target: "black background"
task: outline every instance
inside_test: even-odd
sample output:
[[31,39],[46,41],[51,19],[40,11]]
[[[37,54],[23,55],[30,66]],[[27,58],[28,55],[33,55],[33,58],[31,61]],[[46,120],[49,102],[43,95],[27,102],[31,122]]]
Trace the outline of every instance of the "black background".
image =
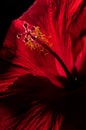
[[34,0],[1,0],[0,3],[0,47],[2,45],[4,38],[6,34],[11,23],[13,19],[17,18],[21,15],[23,15],[21,14],[25,11],[33,4]]

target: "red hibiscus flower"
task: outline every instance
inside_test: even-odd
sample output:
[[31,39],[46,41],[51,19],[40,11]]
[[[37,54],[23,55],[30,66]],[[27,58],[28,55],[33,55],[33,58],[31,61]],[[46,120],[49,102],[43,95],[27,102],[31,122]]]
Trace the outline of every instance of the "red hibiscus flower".
[[14,20],[11,25],[9,29],[0,52],[0,130],[82,130],[86,130],[85,120],[86,114],[85,112],[86,84],[86,48],[86,2],[83,0],[36,0],[32,6],[20,17]]

